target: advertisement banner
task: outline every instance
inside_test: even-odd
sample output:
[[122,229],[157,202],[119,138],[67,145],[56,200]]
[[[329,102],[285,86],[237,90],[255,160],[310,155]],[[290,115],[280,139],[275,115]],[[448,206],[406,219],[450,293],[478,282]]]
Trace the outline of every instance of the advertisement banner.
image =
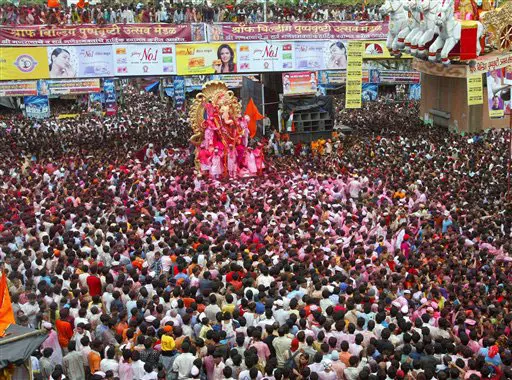
[[378,84],[372,83],[365,83],[363,84],[362,85],[362,101],[367,102],[372,101],[376,101],[378,96]]
[[0,50],[0,80],[20,80],[33,79],[48,78],[48,66],[47,61],[46,48],[6,48],[2,47]]
[[231,89],[236,88],[241,88],[242,86],[243,79],[244,75],[212,75],[210,80],[216,80],[224,82],[227,86],[227,87]]
[[238,65],[238,72],[262,72],[273,71],[294,70],[294,54],[293,43],[285,43],[281,42],[271,43],[262,42],[260,43],[237,43]]
[[[387,83],[391,84],[404,83],[419,83],[421,75],[419,72],[411,71],[384,70],[373,69],[378,71],[380,78],[380,83]],[[365,73],[368,74],[367,78],[369,78],[370,73],[371,69],[367,71],[363,71],[363,82],[365,79]]]
[[415,84],[410,84],[409,87],[409,99],[412,100],[420,100],[421,98],[421,84],[419,83]]
[[[209,81],[215,80],[224,82],[228,88],[232,89],[237,88],[241,88],[243,80],[244,75],[230,75],[217,74],[213,75],[201,75],[189,76],[185,77],[185,84],[186,92],[200,91],[203,85]],[[253,77],[252,75],[247,77]]]
[[48,96],[24,96],[25,113],[26,117],[39,119],[48,118],[50,115],[50,107],[49,103]]
[[100,84],[100,80],[96,78],[97,79],[91,79],[47,80],[39,80],[37,84],[38,94],[44,96],[71,95],[79,94],[96,93],[101,91]]
[[93,45],[89,46],[53,46],[47,48],[48,65],[50,78],[69,78],[98,77],[109,77],[115,75],[113,60],[113,50],[112,46],[106,45],[102,46]]
[[483,93],[482,78],[482,74],[472,75],[468,76],[467,81],[467,97],[468,105],[478,105],[483,104]]
[[345,70],[347,67],[347,60],[346,41],[333,41],[314,41],[294,42],[295,59],[295,70],[301,70],[309,69],[312,70]]
[[321,71],[319,72],[318,73],[318,78],[319,84],[326,86],[336,86],[341,85],[346,83],[346,71]]
[[505,109],[510,109],[510,106],[506,107],[507,105],[505,100],[502,96],[503,94],[503,90],[506,89],[505,79],[503,74],[503,70],[501,68],[499,69],[493,70],[487,73],[487,86],[488,104],[489,114],[490,118],[502,118],[505,114]]
[[345,108],[350,109],[361,108],[362,102],[362,68],[364,45],[362,41],[349,41],[347,57],[347,70],[346,93],[346,97]]
[[175,45],[156,45],[114,45],[114,64],[116,76],[134,76],[157,75],[168,75],[176,73],[176,52]]
[[236,44],[183,44],[181,45],[176,45],[176,61],[177,73],[181,75],[224,74],[238,72],[236,52]]
[[174,78],[174,95],[175,107],[180,110],[185,111],[185,103],[186,99],[185,90],[185,81],[184,77],[180,76],[178,76]]
[[37,95],[37,81],[27,81],[23,82],[21,81],[9,81],[7,82],[0,82],[0,97],[9,96],[33,96]]
[[230,41],[287,40],[327,40],[332,39],[336,40],[351,39],[386,39],[388,31],[388,22],[357,22],[345,21],[343,22],[327,22],[323,23],[309,22],[269,23],[254,23],[250,24],[238,23],[221,23],[208,25],[208,37],[209,41]]
[[105,79],[103,82],[103,89],[105,96],[105,110],[107,116],[116,115],[118,107],[117,106],[117,100],[115,87],[115,83],[113,79]]
[[316,94],[318,86],[318,81],[317,76],[315,72],[293,72],[289,73],[282,73],[283,87],[283,93],[285,96],[302,95],[312,95]]
[[104,44],[145,43],[205,42],[205,24],[152,24],[142,23],[140,24],[114,24],[101,26],[92,24],[74,25],[28,26],[0,27],[0,46],[6,46],[84,45]]

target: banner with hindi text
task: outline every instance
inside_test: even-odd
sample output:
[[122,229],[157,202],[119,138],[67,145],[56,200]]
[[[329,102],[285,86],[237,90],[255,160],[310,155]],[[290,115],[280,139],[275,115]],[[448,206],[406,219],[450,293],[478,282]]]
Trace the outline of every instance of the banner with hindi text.
[[318,86],[318,81],[316,72],[291,72],[282,74],[283,86],[283,95],[287,96],[300,95],[312,95],[316,94]]
[[347,57],[347,75],[346,86],[345,107],[348,109],[361,108],[362,102],[362,66],[364,47],[363,41],[349,41]]
[[208,25],[208,40],[213,42],[218,41],[253,41],[264,40],[268,41],[283,40],[328,40],[332,39],[336,40],[347,39],[386,39],[388,30],[388,22],[359,22],[345,21],[343,22],[299,22],[277,23],[253,23],[249,24],[239,23],[220,23]]
[[97,78],[93,78],[89,79],[72,79],[50,80],[39,80],[37,83],[38,95],[47,96],[74,95],[80,94],[97,93],[101,91],[100,84],[100,80]]
[[50,106],[48,96],[25,96],[24,99],[25,113],[26,117],[31,118],[42,119],[50,117]]
[[30,46],[63,45],[106,44],[139,43],[161,43],[204,42],[206,35],[205,24],[200,23],[194,24],[142,24],[113,24],[100,26],[93,24],[69,25],[51,25],[0,27],[0,46]]
[[482,74],[475,74],[467,77],[467,100],[469,106],[474,105],[478,105],[483,104],[483,91],[482,78]]
[[1,82],[0,80],[0,97],[9,96],[33,96],[37,95],[37,81],[9,81]]

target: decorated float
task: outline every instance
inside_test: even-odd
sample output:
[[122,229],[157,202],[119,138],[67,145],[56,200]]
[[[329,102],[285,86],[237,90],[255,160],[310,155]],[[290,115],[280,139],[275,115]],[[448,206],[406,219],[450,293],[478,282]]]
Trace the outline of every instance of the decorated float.
[[463,131],[474,132],[491,127],[502,127],[507,126],[510,113],[510,88],[512,84],[512,3],[509,2],[497,9],[494,0],[385,0],[379,11],[389,17],[389,30],[387,38],[387,46],[394,56],[409,54],[414,57],[413,67],[422,73],[420,114],[430,122]]
[[193,135],[190,140],[196,148],[195,153],[196,168],[204,175],[218,179],[254,176],[261,175],[265,167],[262,144],[251,139],[256,135],[255,121],[262,116],[253,110],[254,105],[251,100],[244,116],[242,112],[242,106],[232,91],[222,81],[210,81],[203,85],[202,91],[196,95],[189,113],[189,122],[193,131]]

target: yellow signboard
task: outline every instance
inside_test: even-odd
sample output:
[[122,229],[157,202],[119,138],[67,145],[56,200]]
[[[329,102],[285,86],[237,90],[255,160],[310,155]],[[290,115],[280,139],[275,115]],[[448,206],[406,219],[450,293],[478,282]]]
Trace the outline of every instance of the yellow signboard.
[[478,105],[483,104],[484,99],[483,97],[482,74],[474,74],[476,75],[471,75],[467,77],[467,97],[468,105]]
[[49,76],[49,70],[47,54],[47,49],[44,47],[33,47],[27,48],[23,47],[2,47],[0,50],[0,80],[22,80],[48,78]]
[[345,107],[348,109],[352,109],[361,108],[362,100],[362,69],[364,46],[364,41],[349,41],[347,55],[347,71],[346,94],[346,100]]
[[180,44],[176,45],[176,55],[177,71],[178,75],[222,74],[237,73],[236,44],[216,44]]

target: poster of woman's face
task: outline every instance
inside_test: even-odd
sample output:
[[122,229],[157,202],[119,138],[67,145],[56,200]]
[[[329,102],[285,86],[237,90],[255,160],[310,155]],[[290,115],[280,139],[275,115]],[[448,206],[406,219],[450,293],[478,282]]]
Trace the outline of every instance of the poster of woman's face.
[[215,73],[219,74],[222,73],[236,73],[237,71],[235,60],[235,54],[233,48],[227,44],[223,44],[218,47],[217,53],[217,58],[214,62]]
[[78,58],[74,47],[70,46],[71,47],[62,47],[48,48],[48,54],[49,68],[50,78],[73,78],[77,76],[78,62]]
[[343,41],[335,41],[330,44],[327,53],[327,68],[330,69],[343,69],[343,70],[347,68],[347,52],[346,47]]

